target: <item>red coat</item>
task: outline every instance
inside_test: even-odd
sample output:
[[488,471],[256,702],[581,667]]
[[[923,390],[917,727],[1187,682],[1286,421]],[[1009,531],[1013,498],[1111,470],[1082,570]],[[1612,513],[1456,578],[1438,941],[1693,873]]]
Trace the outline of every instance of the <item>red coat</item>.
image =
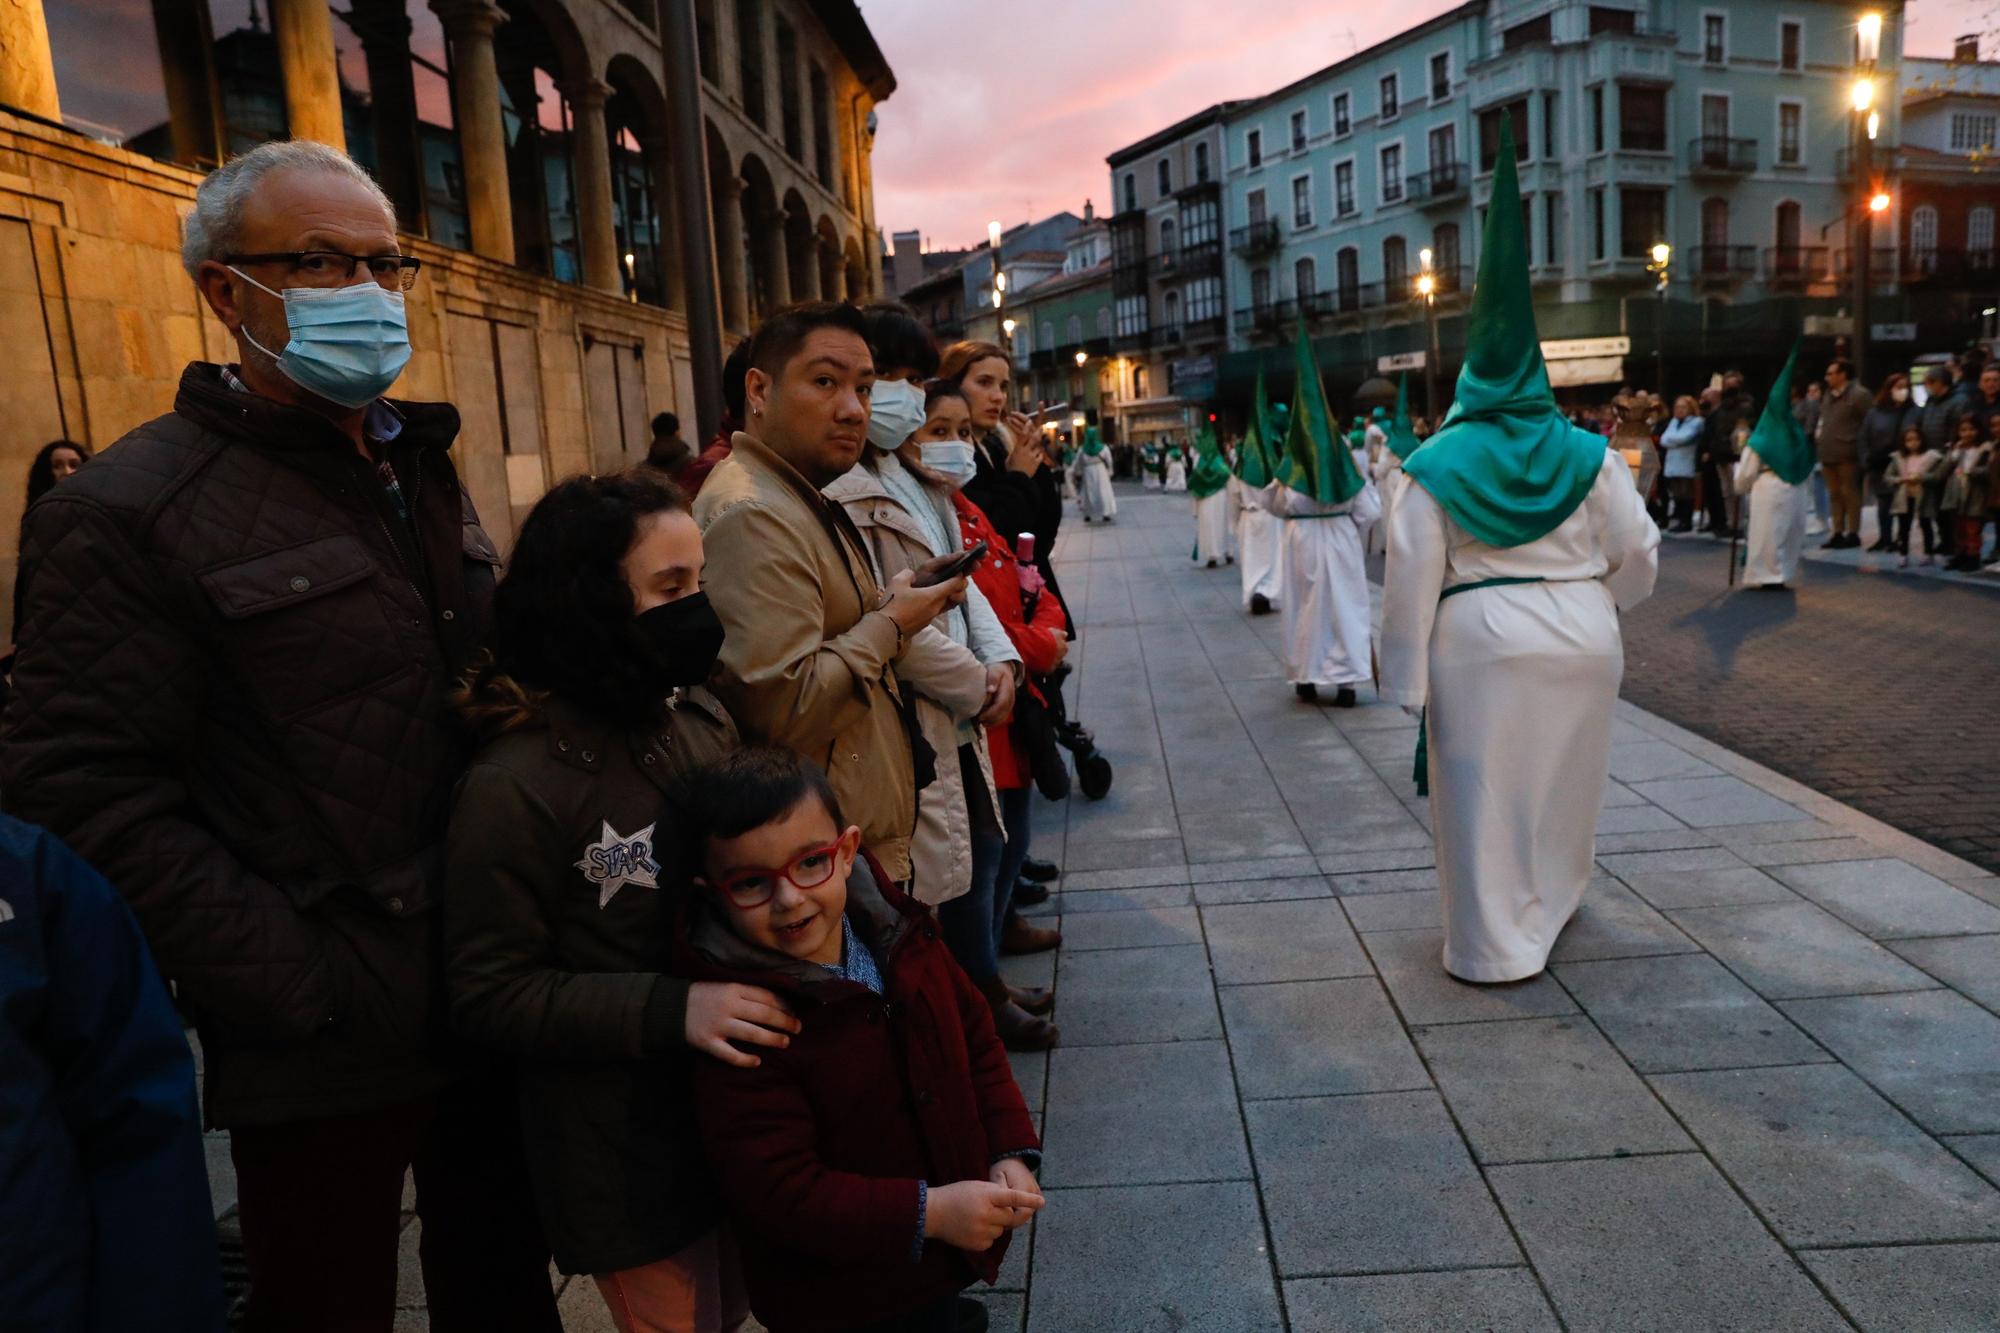
[[704,894],[692,899],[679,950],[682,976],[763,985],[785,997],[804,1025],[787,1049],[756,1048],[761,1066],[746,1070],[703,1057],[695,1067],[697,1112],[710,1163],[737,1226],[753,1313],[775,1333],[853,1329],[916,1311],[979,1280],[994,1281],[1009,1238],[974,1256],[939,1241],[926,1241],[916,1263],[919,1180],[933,1188],[956,1181],[989,1179],[992,1162],[1015,1151],[1039,1151],[1039,1142],[985,1003],[943,945],[930,911],[898,891],[870,858],[862,858],[850,878],[848,917],[880,966],[887,995],[745,943],[729,932]]
[[[1038,600],[1032,621],[1025,616],[1018,574],[1020,567],[1012,541],[1000,534],[984,513],[961,493],[953,497],[964,545],[968,549],[982,539],[988,542],[992,553],[972,572],[972,580],[986,598],[1020,655],[1030,677],[1045,675],[1057,666],[1066,640],[1066,626],[1061,599],[1046,589]],[[1002,789],[1016,789],[1030,785],[1031,775],[1027,754],[1015,736],[1012,721],[986,730],[996,785]]]

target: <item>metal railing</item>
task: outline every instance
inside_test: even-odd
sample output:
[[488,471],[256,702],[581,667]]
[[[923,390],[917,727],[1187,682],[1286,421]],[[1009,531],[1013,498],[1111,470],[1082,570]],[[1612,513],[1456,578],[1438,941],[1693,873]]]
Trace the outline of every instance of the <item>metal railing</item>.
[[1724,175],[1747,174],[1756,171],[1757,139],[1704,135],[1689,141],[1689,166],[1692,173],[1704,175]]
[[1461,162],[1451,162],[1433,166],[1429,170],[1407,177],[1407,198],[1412,202],[1420,204],[1442,203],[1455,200],[1463,196],[1469,187],[1471,176],[1469,164]]
[[1754,276],[1757,271],[1757,251],[1755,246],[1705,245],[1689,249],[1686,270],[1696,283],[1712,283],[1734,281]]
[[1280,226],[1276,219],[1265,218],[1234,229],[1230,232],[1230,245],[1233,252],[1240,255],[1248,255],[1272,252],[1279,247],[1281,240]]
[[1774,287],[1797,287],[1829,277],[1829,248],[1824,246],[1777,246],[1767,248],[1764,252],[1766,283]]

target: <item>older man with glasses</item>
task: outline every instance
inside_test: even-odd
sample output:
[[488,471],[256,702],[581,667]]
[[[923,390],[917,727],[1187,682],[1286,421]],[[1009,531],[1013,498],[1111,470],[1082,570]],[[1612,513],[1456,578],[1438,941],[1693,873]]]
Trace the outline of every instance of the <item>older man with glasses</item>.
[[514,1101],[488,1066],[446,1036],[438,917],[445,811],[465,756],[445,698],[486,638],[497,561],[448,456],[460,423],[452,406],[383,398],[410,356],[403,295],[419,264],[400,254],[391,204],[362,169],[332,148],[297,141],[262,145],[205,179],[184,229],[183,264],[239,351],[236,365],[190,364],[171,413],[134,429],[32,509],[25,524],[16,694],[0,728],[0,798],[9,812],[53,829],[123,892],[202,1040],[208,1122],[229,1130],[251,1286],[243,1325],[250,1330],[384,1330],[394,1323],[403,1177],[412,1168],[433,1330],[558,1330],[543,1242],[522,1168]]

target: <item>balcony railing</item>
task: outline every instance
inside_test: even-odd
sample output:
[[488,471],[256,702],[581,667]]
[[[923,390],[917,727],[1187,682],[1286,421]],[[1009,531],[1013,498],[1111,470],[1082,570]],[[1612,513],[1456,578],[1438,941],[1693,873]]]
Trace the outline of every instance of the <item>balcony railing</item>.
[[1230,234],[1230,246],[1234,253],[1245,256],[1263,254],[1274,252],[1280,246],[1281,236],[1279,224],[1276,219],[1265,218],[1232,230]]
[[1151,270],[1151,259],[1143,252],[1114,255],[1112,281],[1114,295],[1122,297],[1146,294]]
[[1153,345],[1159,347],[1179,347],[1183,341],[1183,327],[1179,324],[1171,324],[1158,327],[1154,331]]
[[[1898,271],[1899,250],[1894,246],[1877,245],[1870,248],[1871,277],[1878,282],[1893,279]],[[1843,278],[1853,276],[1858,256],[1854,248],[1842,247],[1834,252],[1834,272]]]
[[1220,241],[1210,241],[1183,245],[1179,253],[1177,275],[1186,279],[1214,276],[1220,273],[1222,251]]
[[1757,139],[1702,135],[1689,142],[1689,164],[1692,174],[1709,176],[1750,174],[1756,170]]
[[1754,246],[1706,245],[1691,248],[1688,255],[1688,270],[1695,284],[1709,285],[1735,282],[1754,276],[1757,269],[1757,252]]
[[1115,350],[1143,350],[1152,345],[1154,334],[1150,327],[1117,333],[1112,341]]
[[1236,309],[1234,316],[1234,327],[1238,333],[1267,332],[1281,328],[1288,318],[1295,314],[1295,304],[1290,301],[1278,300]]
[[1829,249],[1823,246],[1779,246],[1768,248],[1764,251],[1766,283],[1774,288],[1787,289],[1800,287],[1828,278]]
[[1937,282],[1975,282],[1991,284],[2000,277],[2000,252],[1993,249],[1941,249],[1934,247],[1909,247],[1902,254],[1901,271],[1904,281],[1913,284],[1925,284]]
[[1197,318],[1190,318],[1184,321],[1183,327],[1185,339],[1188,343],[1197,343],[1205,340],[1219,338],[1226,333],[1226,320],[1220,313],[1212,316]]
[[[1893,174],[1901,171],[1905,165],[1901,148],[1876,143],[1870,151],[1869,156],[1871,174]],[[1843,179],[1850,179],[1855,173],[1860,156],[1855,149],[1841,148],[1835,153],[1835,171],[1837,176]]]
[[1411,202],[1421,205],[1440,204],[1455,201],[1463,197],[1469,187],[1471,173],[1467,163],[1452,162],[1433,166],[1427,171],[1411,176],[1407,179],[1407,197]]

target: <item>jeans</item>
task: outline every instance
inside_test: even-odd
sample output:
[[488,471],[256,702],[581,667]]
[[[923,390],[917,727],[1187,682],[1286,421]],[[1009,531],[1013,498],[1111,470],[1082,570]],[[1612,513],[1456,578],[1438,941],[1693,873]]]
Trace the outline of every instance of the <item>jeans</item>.
[[972,883],[968,892],[939,906],[939,922],[948,948],[963,970],[977,984],[996,977],[998,970],[996,915],[995,910],[996,884],[1006,849],[1001,822],[990,801],[986,782],[971,746],[959,749],[971,834]]
[[1830,501],[1828,484],[1822,467],[1816,466],[1810,477],[1811,497],[1814,513],[1822,523],[1828,522],[1830,515]]
[[420,1232],[419,1253],[431,1327],[441,1333],[562,1333],[548,1274],[549,1257],[528,1180],[513,1084],[509,1078],[464,1079],[432,1096],[371,1111],[233,1129],[231,1139],[250,1288],[243,1326],[252,1333],[388,1333],[395,1322],[401,1199],[406,1168],[414,1172]]
[[1671,477],[1665,481],[1671,501],[1671,523],[1678,530],[1691,530],[1694,514],[1694,496],[1696,481],[1695,477]]
[[1007,916],[1012,909],[1013,892],[1031,845],[1031,809],[1032,787],[1000,790],[1000,812],[1007,841],[999,863],[993,891],[993,928],[996,944],[1002,937]]
[[[1903,555],[1909,555],[1911,529],[1914,515],[1907,512],[1894,516],[1895,529],[1894,550]],[[1915,520],[1920,523],[1925,556],[1936,555],[1936,534],[1934,521],[1928,515]]]

